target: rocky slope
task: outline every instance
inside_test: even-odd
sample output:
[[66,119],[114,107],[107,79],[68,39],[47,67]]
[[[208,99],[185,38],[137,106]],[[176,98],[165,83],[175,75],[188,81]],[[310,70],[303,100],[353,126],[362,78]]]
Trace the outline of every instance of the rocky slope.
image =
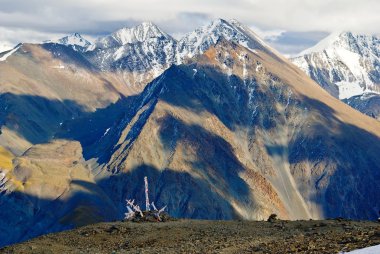
[[46,43],[42,45],[24,44],[17,46],[5,61],[0,62],[0,144],[15,154],[20,155],[28,149],[31,145],[46,142],[54,138],[54,134],[64,125],[65,121],[70,121],[77,117],[110,105],[129,93],[126,86],[113,75],[107,75],[99,72],[94,65],[87,60],[80,52],[75,51],[72,47],[55,43]]
[[[0,238],[3,245],[38,235],[100,220],[121,219],[126,211],[125,198],[135,198],[142,206],[143,196],[143,176],[149,176],[151,200],[159,206],[167,205],[171,216],[207,219],[265,219],[273,212],[285,219],[304,219],[342,216],[351,218],[374,219],[380,204],[377,198],[380,192],[379,175],[380,123],[358,112],[331,96],[286,59],[264,43],[252,32],[235,21],[216,20],[210,25],[199,29],[177,42],[152,24],[146,23],[132,29],[124,29],[98,41],[94,47],[81,52],[68,45],[49,43],[39,45],[23,44],[14,49],[0,65],[0,125],[1,129],[0,146],[9,152],[7,158],[15,157],[12,165],[5,170],[6,180],[0,201],[3,215],[0,224],[5,236]],[[140,84],[128,81],[130,71],[137,71],[142,78]],[[121,64],[113,68],[115,52],[121,48]],[[132,52],[141,52],[137,59]],[[182,64],[173,66],[170,60]]]
[[335,221],[331,220],[323,221],[280,221],[272,223],[267,222],[213,221],[180,220],[166,223],[128,223],[118,222],[97,224],[70,231],[43,236],[21,244],[10,246],[0,250],[1,253],[126,253],[270,253],[277,254],[290,253],[327,254],[344,252],[359,248],[380,244],[380,230],[379,225],[372,222]]
[[131,90],[137,93],[142,91],[147,83],[158,76],[175,61],[176,49],[176,40],[175,40],[155,25],[149,22],[145,22],[133,28],[123,28],[109,35],[97,40],[94,45],[89,47],[85,55],[93,64],[103,71],[116,72],[125,85],[129,86]]
[[351,97],[347,99],[342,100],[342,101],[361,112],[365,114],[378,120],[380,120],[380,97],[378,94],[374,93],[364,93],[366,94]]
[[[106,174],[99,183],[108,193],[112,193],[115,203],[120,204],[125,198],[136,196],[142,198],[142,191],[128,188],[132,182],[138,181],[144,174],[153,175],[159,182],[153,182],[153,199],[168,205],[171,212],[175,215],[197,218],[230,218],[261,219],[267,217],[271,210],[286,218],[317,218],[329,216],[366,217],[376,217],[373,198],[360,196],[363,190],[374,195],[379,192],[377,185],[377,156],[378,142],[373,143],[372,139],[378,140],[379,124],[365,117],[329,96],[289,64],[282,62],[264,52],[254,53],[236,44],[223,40],[200,57],[182,66],[169,68],[162,76],[147,87],[146,91],[134,113],[125,117],[120,124],[114,125],[101,142],[100,147],[114,147],[110,154],[108,149],[99,155],[99,167],[117,174],[110,177]],[[173,192],[189,197],[184,205],[181,199],[172,199]],[[358,211],[357,207],[363,205],[369,208]],[[204,203],[213,203],[212,207],[204,208]],[[189,180],[190,175],[202,182]],[[344,193],[350,193],[350,203],[345,200],[349,197]],[[341,195],[335,195],[339,188]],[[353,180],[360,176],[360,181]]]
[[2,208],[0,212],[0,237],[2,245],[9,243],[28,239],[43,232],[48,233],[97,222],[114,219],[116,211],[112,203],[102,190],[96,185],[90,172],[83,162],[81,146],[78,142],[61,141],[57,140],[52,143],[41,145],[37,145],[28,150],[23,156],[17,157],[13,162],[15,167],[3,170],[4,177],[0,195],[0,203]]
[[[369,102],[369,97],[373,98],[374,96],[379,97],[380,87],[380,38],[373,36],[358,35],[348,32],[342,33],[333,33],[313,47],[304,51],[297,57],[291,59],[293,63],[299,67],[333,96],[340,99],[344,100],[352,106],[362,112],[378,119],[377,109],[380,105],[375,104],[373,99]],[[361,96],[361,104],[357,100],[353,99],[354,96]],[[350,104],[351,99],[356,100]],[[367,97],[366,94],[373,94]]]

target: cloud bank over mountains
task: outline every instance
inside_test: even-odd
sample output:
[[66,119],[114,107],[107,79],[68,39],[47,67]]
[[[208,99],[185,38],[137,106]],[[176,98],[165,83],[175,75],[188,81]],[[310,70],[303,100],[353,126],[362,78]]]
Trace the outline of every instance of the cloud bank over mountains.
[[260,35],[280,51],[287,54],[294,53],[314,44],[330,32],[345,30],[368,34],[379,33],[377,25],[380,21],[378,13],[380,2],[375,0],[356,1],[352,0],[323,0],[319,1],[303,0],[211,0],[207,1],[195,0],[182,1],[164,0],[153,0],[127,1],[113,0],[106,1],[100,0],[71,0],[65,1],[31,0],[27,1],[17,0],[0,0],[0,44],[13,45],[23,41],[34,42],[57,38],[66,34],[77,32],[91,38],[107,34],[122,27],[130,27],[148,20],[153,22],[169,33],[178,38],[213,19],[220,17],[228,19],[234,18],[251,27]]

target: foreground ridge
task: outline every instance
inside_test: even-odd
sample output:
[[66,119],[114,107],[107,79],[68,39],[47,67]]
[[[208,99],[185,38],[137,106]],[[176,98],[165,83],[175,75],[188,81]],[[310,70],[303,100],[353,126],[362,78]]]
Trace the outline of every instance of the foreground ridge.
[[334,220],[320,221],[280,221],[271,223],[267,222],[225,221],[201,221],[179,220],[163,223],[106,223],[88,226],[71,231],[44,236],[27,242],[2,249],[2,253],[32,253],[48,251],[67,253],[138,253],[145,252],[166,253],[186,253],[190,252],[205,253],[225,252],[234,253],[313,253],[328,254],[348,251],[359,248],[380,244],[380,232],[377,224],[371,222],[339,221]]

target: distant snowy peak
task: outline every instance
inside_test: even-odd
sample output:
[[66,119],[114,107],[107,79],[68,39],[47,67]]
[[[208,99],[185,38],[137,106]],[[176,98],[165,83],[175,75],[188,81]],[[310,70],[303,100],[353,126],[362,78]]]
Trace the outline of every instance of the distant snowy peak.
[[300,56],[313,53],[323,52],[323,51],[335,48],[341,48],[357,53],[366,53],[361,51],[364,48],[373,51],[377,57],[379,57],[380,49],[380,38],[373,36],[361,35],[350,32],[334,32],[322,40],[314,46],[310,48],[305,50],[299,54]]
[[214,46],[222,39],[239,44],[252,51],[260,50],[275,55],[276,51],[272,49],[267,45],[253,32],[247,27],[234,20],[227,21],[222,19],[217,19],[209,24],[197,29],[193,32],[188,34],[178,41],[173,38],[151,22],[146,22],[131,28],[123,28],[111,34],[97,40],[95,44],[88,48],[85,55],[101,70],[108,70],[124,72],[133,75],[133,79],[129,83],[147,80],[146,77],[153,78],[158,76],[173,64],[179,64],[183,63],[184,59],[191,58],[197,55],[201,55],[211,47]]
[[84,39],[81,35],[77,33],[73,33],[73,34],[66,36],[58,40],[58,43],[65,45],[79,46],[82,47],[89,47],[91,44],[88,40]]
[[125,27],[105,37],[101,38],[95,43],[98,48],[105,48],[120,47],[124,45],[129,44],[141,42],[145,42],[151,39],[158,39],[175,40],[171,36],[161,30],[161,29],[151,22],[144,22],[139,25],[131,28]]
[[317,53],[322,52],[327,49],[333,46],[334,44],[335,43],[339,41],[340,35],[341,35],[345,34],[341,32],[335,32],[333,33],[332,33],[320,41],[315,45],[311,47],[306,49],[298,54],[297,56],[302,56],[313,53]]
[[152,38],[158,38],[173,39],[169,35],[162,31],[161,29],[151,22],[143,22],[143,23],[135,27],[130,29],[126,28],[124,28],[120,30],[115,33],[115,38],[117,38],[123,45],[128,43],[141,42],[145,41]]
[[43,42],[45,43],[55,43],[67,46],[71,46],[74,50],[79,51],[84,51],[92,45],[91,42],[90,42],[82,37],[79,33],[74,33],[69,35],[68,35],[57,40],[51,40]]
[[257,49],[264,50],[270,49],[270,47],[263,41],[252,31],[247,27],[234,20],[227,21],[222,19],[217,19],[210,24],[203,27],[197,29],[193,32],[188,34],[178,42],[179,51],[182,57],[193,57],[194,55],[201,54],[213,45],[214,45],[222,38],[239,44],[253,51]]
[[344,32],[340,33],[334,33],[324,39],[313,47],[302,52],[299,56],[292,59],[293,63],[295,64],[324,88],[332,94],[340,99],[344,99],[370,92],[375,93],[380,93],[380,38],[374,36],[360,35],[349,32]]
[[352,107],[380,121],[380,38],[375,36],[361,35],[350,32],[340,32],[331,34],[314,46],[304,51],[297,57],[290,60],[332,95],[340,99]]

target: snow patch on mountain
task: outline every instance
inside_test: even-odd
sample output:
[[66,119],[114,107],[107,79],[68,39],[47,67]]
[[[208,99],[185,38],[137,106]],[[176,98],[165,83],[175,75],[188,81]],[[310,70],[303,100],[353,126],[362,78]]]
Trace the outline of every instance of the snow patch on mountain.
[[0,62],[3,61],[4,61],[10,56],[18,50],[21,45],[21,44],[15,47],[15,48],[10,51],[6,53],[2,56],[0,58]]
[[80,34],[76,33],[75,33],[68,36],[66,36],[58,40],[58,41],[60,44],[69,45],[73,45],[83,47],[87,47],[91,45],[91,43],[87,40],[83,38]]
[[99,39],[96,43],[95,48],[103,48],[120,47],[127,44],[131,44],[139,42],[145,42],[151,39],[160,39],[175,40],[171,36],[162,31],[161,29],[151,22],[144,22],[139,25],[131,28],[125,27],[105,37]]
[[188,34],[179,41],[178,41],[151,22],[144,22],[139,25],[130,28],[125,27],[98,39],[93,45],[76,33],[62,38],[56,41],[48,41],[51,43],[57,43],[72,47],[75,50],[83,54],[86,59],[97,68],[102,71],[118,73],[122,79],[124,83],[137,92],[144,88],[146,84],[163,73],[167,69],[174,64],[181,64],[186,59],[202,54],[211,47],[215,45],[222,39],[239,44],[257,54],[257,50],[262,50],[272,54],[273,50],[253,32],[247,27],[234,20],[227,21],[222,19],[217,19],[210,24],[197,29],[193,32]]
[[364,93],[364,89],[358,84],[356,83],[352,83],[344,81],[341,81],[336,83],[337,87],[338,85],[339,93],[339,99],[345,99],[350,98],[354,96],[361,95]]
[[68,35],[57,40],[51,40],[43,42],[45,43],[55,43],[67,46],[71,46],[74,50],[79,51],[84,51],[92,45],[92,43],[84,38],[78,33],[75,33]]
[[326,50],[327,54],[332,58],[336,58],[341,60],[347,67],[354,77],[354,81],[349,81],[344,80],[336,83],[339,89],[339,99],[344,99],[363,94],[365,92],[377,92],[370,89],[375,85],[370,79],[367,71],[362,65],[361,56],[358,54],[343,48],[336,48],[335,51],[331,50]]
[[193,32],[188,34],[178,41],[163,31],[153,23],[149,22],[145,22],[137,26],[130,28],[123,28],[111,34],[97,40],[94,45],[87,48],[86,55],[90,61],[96,65],[99,69],[106,71],[114,71],[124,73],[125,83],[133,83],[138,85],[143,85],[146,80],[150,80],[157,77],[173,64],[181,64],[185,59],[202,54],[211,47],[217,44],[219,40],[224,39],[239,44],[256,53],[258,49],[272,51],[262,40],[247,27],[244,26],[235,20],[227,21],[221,19],[217,19],[210,24],[197,29]]
[[320,41],[315,45],[309,48],[304,50],[295,56],[302,56],[313,53],[318,52],[322,52],[326,49],[330,48],[341,34],[341,32],[334,32],[332,33]]
[[196,55],[201,54],[214,45],[222,38],[239,44],[255,53],[257,49],[269,48],[269,46],[247,27],[244,26],[235,20],[228,21],[221,19],[217,19],[210,24],[197,29],[193,32],[189,33],[178,42],[178,62],[187,57],[191,58]]

